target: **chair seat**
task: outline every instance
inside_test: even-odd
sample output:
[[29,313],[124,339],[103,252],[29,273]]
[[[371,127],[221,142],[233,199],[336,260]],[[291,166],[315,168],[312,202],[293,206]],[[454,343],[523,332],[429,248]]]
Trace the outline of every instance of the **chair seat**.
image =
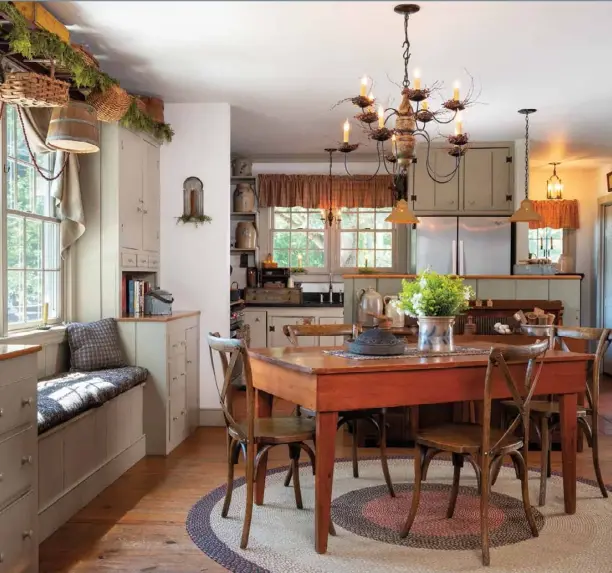
[[[316,426],[314,420],[303,417],[273,417],[269,418],[261,418],[255,420],[255,439],[257,443],[270,444],[285,444],[310,440],[314,437]],[[240,422],[239,425],[245,436],[248,432],[247,422]],[[230,434],[239,440],[239,436],[234,432],[230,428]]]
[[[530,413],[532,414],[550,416],[559,415],[560,411],[558,402],[551,402],[544,400],[533,400],[530,404]],[[585,417],[588,413],[587,409],[583,406],[577,406],[577,417]],[[514,406],[514,402],[511,400],[502,401],[502,404],[509,407]]]
[[[441,426],[428,428],[419,431],[416,437],[416,442],[425,446],[453,453],[476,453],[480,451],[482,440],[482,426],[474,424],[449,424]],[[504,450],[518,450],[523,444],[522,439],[511,435],[506,437],[498,447]],[[505,432],[491,427],[490,440],[490,446],[495,445]]]

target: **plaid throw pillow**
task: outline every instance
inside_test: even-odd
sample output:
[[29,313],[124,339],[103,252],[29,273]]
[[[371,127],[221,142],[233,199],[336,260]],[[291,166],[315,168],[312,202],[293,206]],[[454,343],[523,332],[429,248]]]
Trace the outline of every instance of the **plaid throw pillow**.
[[67,325],[67,331],[71,360],[71,371],[89,371],[126,366],[126,362],[121,349],[116,321],[112,317],[91,323],[72,323]]

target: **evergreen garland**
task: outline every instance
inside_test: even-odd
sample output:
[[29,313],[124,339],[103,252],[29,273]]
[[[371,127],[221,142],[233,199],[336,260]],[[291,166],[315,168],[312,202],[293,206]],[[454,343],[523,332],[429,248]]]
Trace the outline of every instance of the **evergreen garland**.
[[[10,50],[28,59],[42,57],[55,61],[58,66],[69,69],[76,87],[98,89],[103,92],[110,87],[119,82],[107,74],[88,64],[82,54],[55,34],[46,30],[31,30],[28,21],[12,3],[1,1],[0,6],[0,12],[6,15],[14,27],[5,36],[9,42]],[[125,127],[151,134],[158,140],[170,142],[174,133],[169,124],[156,122],[149,116],[138,109],[133,101],[120,123]]]

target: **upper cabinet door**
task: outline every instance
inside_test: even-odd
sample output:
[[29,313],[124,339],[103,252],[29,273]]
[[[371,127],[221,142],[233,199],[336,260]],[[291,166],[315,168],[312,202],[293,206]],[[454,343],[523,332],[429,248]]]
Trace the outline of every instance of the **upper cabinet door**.
[[[414,168],[414,185],[411,171],[409,177],[409,195],[414,198],[413,207],[415,211],[425,212],[429,211],[438,212],[455,212],[459,210],[459,176],[458,172],[448,183],[437,183],[429,176],[427,168],[427,146],[418,146],[417,151],[417,162]],[[456,164],[456,159],[448,154],[447,149],[437,148],[430,148],[430,166],[433,171],[442,178],[452,172]]]
[[463,158],[463,199],[462,210],[467,211],[505,211],[512,212],[513,208],[512,185],[511,175],[513,166],[511,160],[511,151],[507,148],[473,148],[468,150]]
[[142,249],[143,225],[143,197],[142,193],[143,185],[143,152],[142,139],[135,134],[122,128],[120,132],[119,169],[119,210],[120,232],[120,244],[121,248]]
[[159,148],[145,141],[142,141],[144,158],[143,171],[144,175],[143,182],[143,219],[142,236],[143,250],[157,252],[160,250],[160,191]]

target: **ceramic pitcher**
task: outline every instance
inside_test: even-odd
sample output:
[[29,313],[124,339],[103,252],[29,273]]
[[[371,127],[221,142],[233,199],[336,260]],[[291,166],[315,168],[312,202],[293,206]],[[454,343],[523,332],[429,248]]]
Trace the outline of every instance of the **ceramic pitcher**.
[[373,288],[371,287],[366,289],[360,289],[357,293],[356,301],[357,303],[357,322],[365,326],[377,326],[378,321],[373,315],[377,316],[383,314],[384,303],[383,302],[383,297]]
[[238,183],[233,195],[233,211],[239,213],[251,213],[255,211],[255,194],[253,189],[250,184],[244,183]]
[[401,308],[399,298],[398,296],[385,296],[383,300],[384,300],[385,308],[384,314],[391,320],[391,326],[395,328],[399,328],[404,327],[404,312]]

